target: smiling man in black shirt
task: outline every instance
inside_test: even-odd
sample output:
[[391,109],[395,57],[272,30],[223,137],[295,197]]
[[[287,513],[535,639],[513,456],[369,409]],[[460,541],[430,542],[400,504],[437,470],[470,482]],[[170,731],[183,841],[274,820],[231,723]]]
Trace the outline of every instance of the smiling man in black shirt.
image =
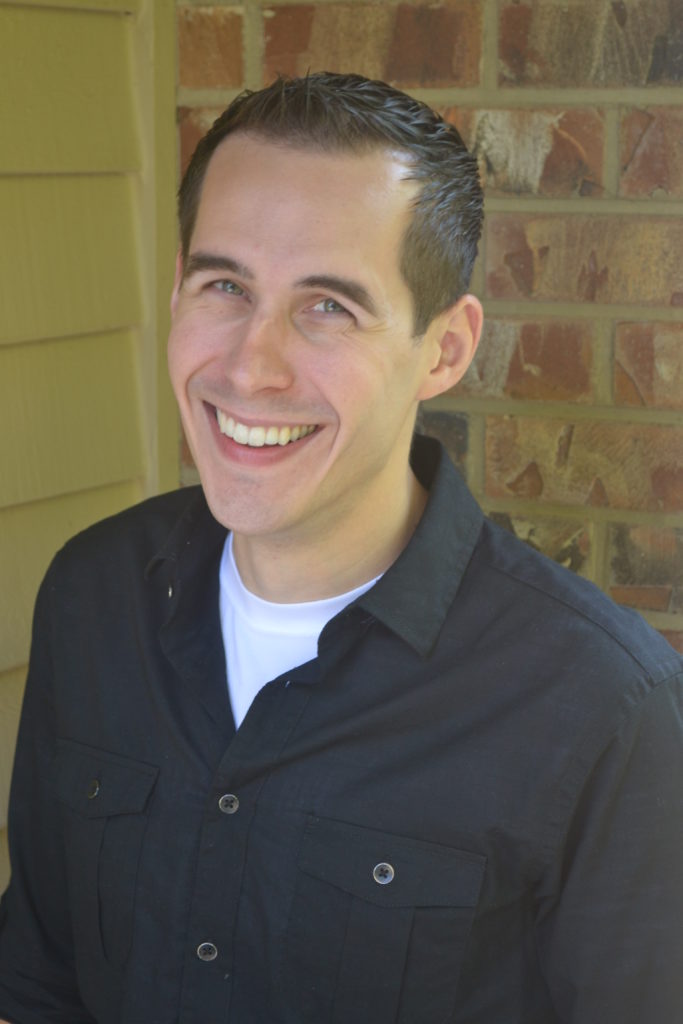
[[0,913],[0,1015],[14,1024],[673,1024],[683,1018],[683,674],[679,657],[643,622],[487,521],[437,443],[413,434],[418,404],[456,385],[472,359],[481,329],[482,307],[466,290],[481,228],[481,195],[475,165],[454,129],[414,99],[356,76],[318,74],[238,97],[199,145],[180,189],[181,244],[172,303],[169,369],[202,487],[157,498],[86,531],[57,554],[40,591],[11,801],[12,880]]

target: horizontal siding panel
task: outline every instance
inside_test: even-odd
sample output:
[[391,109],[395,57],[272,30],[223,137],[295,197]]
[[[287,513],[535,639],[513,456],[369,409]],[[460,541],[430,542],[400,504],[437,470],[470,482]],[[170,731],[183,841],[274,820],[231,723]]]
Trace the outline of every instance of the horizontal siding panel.
[[3,243],[0,249],[0,342],[14,342],[94,332],[135,324],[140,320],[141,308],[136,260],[133,182],[122,176],[101,176],[92,178],[76,177],[50,178],[0,178],[0,219]]
[[11,672],[0,674],[0,830],[5,829],[7,822],[7,805],[13,758],[26,673],[24,667]]
[[[140,162],[136,132],[130,68],[130,19],[120,15],[106,15],[45,9],[0,7],[0,64],[4,86],[0,91],[0,119],[4,138],[11,138],[11,145],[0,146],[0,174],[100,172],[138,169]],[[21,73],[28,65],[31,75]]]
[[142,498],[141,488],[134,481],[122,484],[19,507],[0,510],[0,562],[3,586],[0,592],[0,672],[16,669],[26,663],[28,657],[32,612],[38,586],[54,554],[68,538],[95,521],[133,504]]
[[[68,11],[72,9],[84,10],[96,12],[106,12],[135,13],[141,9],[142,0],[12,0],[12,4],[24,8],[49,8],[60,9]],[[173,2],[173,0],[153,0],[157,2]]]
[[129,332],[116,332],[106,335],[0,348],[0,404],[7,427],[0,435],[0,463],[4,470],[0,479],[0,505],[4,507],[114,483],[142,475],[143,465],[133,338]]

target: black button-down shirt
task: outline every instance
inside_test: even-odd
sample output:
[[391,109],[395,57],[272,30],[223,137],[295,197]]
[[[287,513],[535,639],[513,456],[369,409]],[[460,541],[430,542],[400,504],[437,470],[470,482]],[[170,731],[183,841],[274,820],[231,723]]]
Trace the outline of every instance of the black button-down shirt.
[[431,491],[426,511],[407,549],[375,586],[324,627],[317,657],[265,685],[236,733],[230,713],[218,612],[218,566],[225,535],[196,489],[159,498],[96,526],[71,542],[56,558],[40,591],[9,816],[14,875],[0,913],[0,1016],[24,1024],[473,1024],[677,1024],[683,1017],[683,680],[679,656],[635,615],[617,608],[596,590],[488,523],[439,448],[424,440],[417,445],[415,470]]

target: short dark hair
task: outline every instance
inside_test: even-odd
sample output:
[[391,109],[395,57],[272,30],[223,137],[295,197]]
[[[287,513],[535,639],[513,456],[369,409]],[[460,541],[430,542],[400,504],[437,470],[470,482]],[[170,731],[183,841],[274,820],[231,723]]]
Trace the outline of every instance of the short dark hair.
[[318,72],[302,78],[280,77],[264,90],[242,92],[219,117],[198,144],[180,186],[178,207],[183,260],[187,259],[204,177],[210,158],[223,139],[235,132],[244,132],[300,148],[310,148],[330,152],[366,152],[383,147],[407,155],[411,167],[406,177],[420,183],[421,187],[414,201],[414,214],[403,240],[400,269],[413,297],[415,335],[422,336],[432,319],[453,304],[467,289],[476,255],[483,217],[483,199],[476,160],[468,152],[456,128],[423,103],[381,82],[371,81],[359,75]]

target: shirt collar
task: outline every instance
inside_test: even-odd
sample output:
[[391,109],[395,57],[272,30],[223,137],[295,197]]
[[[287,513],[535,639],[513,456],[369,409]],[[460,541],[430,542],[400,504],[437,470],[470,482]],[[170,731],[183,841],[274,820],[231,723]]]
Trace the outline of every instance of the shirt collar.
[[416,434],[411,455],[411,463],[416,474],[429,493],[426,508],[410,541],[400,556],[373,588],[360,598],[357,603],[426,657],[434,647],[448,611],[454,599],[479,536],[483,520],[483,514],[441,444],[433,439]]
[[[366,611],[407,642],[423,656],[428,656],[435,644],[475,546],[482,526],[483,514],[441,444],[432,438],[416,435],[410,461],[418,478],[429,492],[427,506],[405,550],[375,585],[355,602],[356,606]],[[191,491],[186,511],[171,531],[164,545],[148,564],[145,574],[148,579],[162,562],[171,562],[175,577],[182,556],[184,581],[191,586],[210,569],[216,572],[227,530],[211,515],[200,488]]]
[[211,563],[217,574],[218,564],[227,532],[226,528],[216,521],[209,509],[200,486],[188,488],[188,503],[182,515],[174,525],[161,548],[150,560],[145,569],[145,578],[149,579],[163,563],[169,563],[174,573],[178,570],[181,557],[187,558],[187,563],[183,565],[184,574],[200,571],[205,567],[207,562]]

